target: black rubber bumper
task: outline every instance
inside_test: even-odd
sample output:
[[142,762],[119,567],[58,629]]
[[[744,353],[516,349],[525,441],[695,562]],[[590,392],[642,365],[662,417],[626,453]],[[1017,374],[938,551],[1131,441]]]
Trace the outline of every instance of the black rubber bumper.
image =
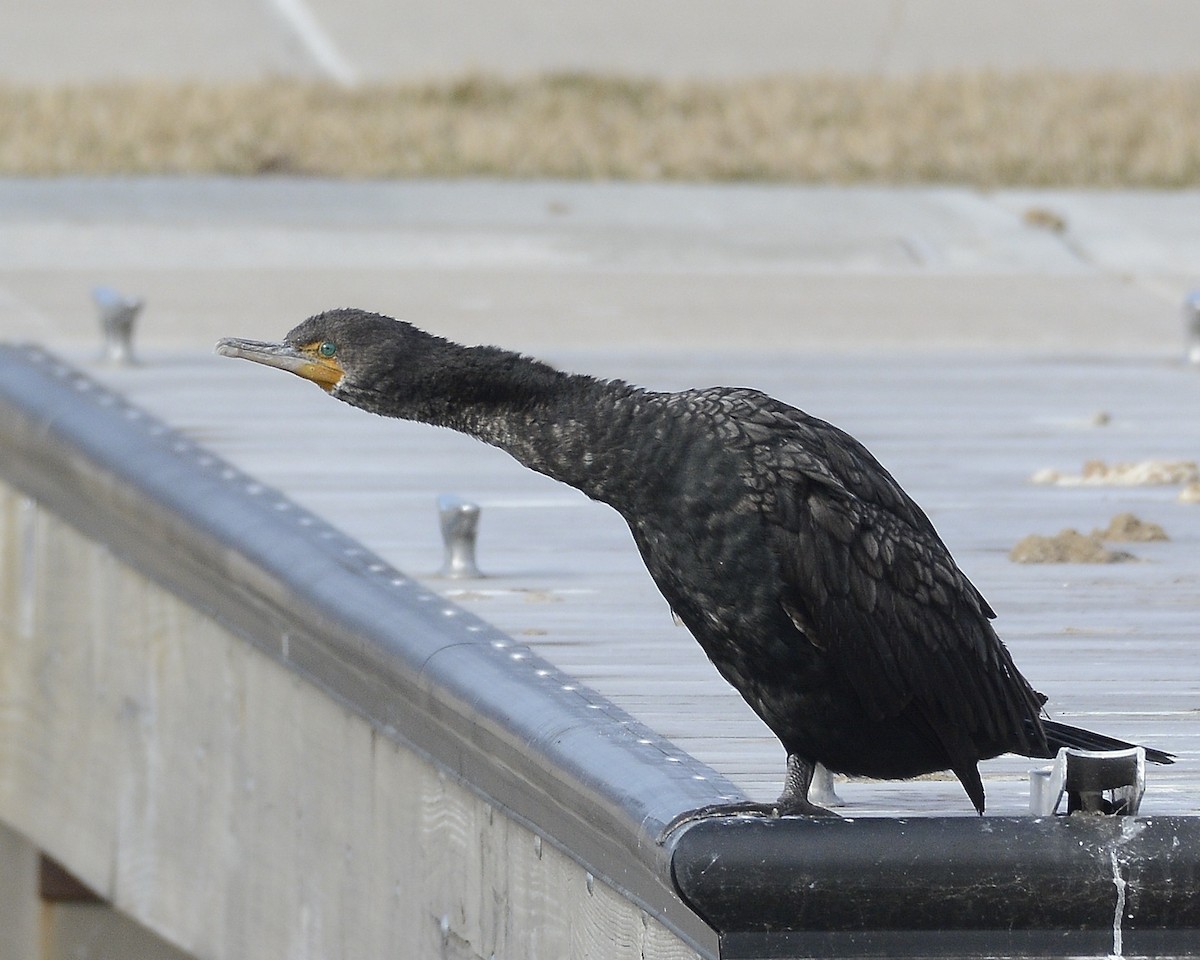
[[719,933],[721,958],[835,957],[1200,956],[1200,817],[1144,818],[1077,816],[1048,818],[941,818],[830,820],[723,818],[699,822],[682,832],[674,843],[673,874],[682,898]]

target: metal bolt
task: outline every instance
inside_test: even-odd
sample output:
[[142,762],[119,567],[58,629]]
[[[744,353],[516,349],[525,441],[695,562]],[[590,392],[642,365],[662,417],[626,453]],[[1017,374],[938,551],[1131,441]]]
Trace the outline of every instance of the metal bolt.
[[438,575],[453,579],[479,578],[483,576],[476,564],[475,554],[477,533],[480,510],[479,506],[452,494],[444,494],[438,497],[438,506],[441,530],[445,548],[444,563]]
[[132,345],[134,322],[145,304],[142,297],[126,297],[113,288],[106,286],[99,286],[92,289],[92,297],[99,311],[104,345],[104,359],[108,362],[119,365],[133,365],[137,362],[134,356]]
[[1194,365],[1200,365],[1200,290],[1194,290],[1185,297],[1182,308],[1185,332],[1185,347],[1188,362]]

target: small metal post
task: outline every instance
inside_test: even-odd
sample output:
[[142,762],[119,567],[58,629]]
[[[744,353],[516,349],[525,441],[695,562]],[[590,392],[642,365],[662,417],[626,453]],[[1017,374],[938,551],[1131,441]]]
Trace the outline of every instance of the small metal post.
[[126,297],[112,287],[99,286],[92,289],[92,297],[99,311],[104,345],[104,360],[115,365],[133,365],[137,364],[132,345],[134,322],[144,306],[144,299],[140,297]]
[[1200,366],[1200,289],[1193,291],[1185,297],[1182,308],[1185,336],[1185,347],[1187,359],[1190,364]]
[[825,807],[845,805],[843,801],[836,793],[832,774],[823,764],[817,763],[814,768],[813,777],[809,787],[808,799],[819,806]]
[[478,505],[468,502],[454,494],[443,494],[437,498],[441,530],[445,548],[444,563],[438,575],[453,579],[464,579],[479,578],[483,576],[476,564],[475,554],[480,509]]

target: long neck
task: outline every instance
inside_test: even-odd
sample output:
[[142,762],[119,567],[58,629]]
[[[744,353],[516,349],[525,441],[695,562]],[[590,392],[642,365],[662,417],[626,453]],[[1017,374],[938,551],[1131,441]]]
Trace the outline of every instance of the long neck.
[[582,490],[586,495],[622,508],[638,488],[636,447],[646,431],[635,429],[636,423],[657,417],[656,396],[623,383],[564,373],[540,362],[497,348],[472,348],[453,346],[408,377],[398,370],[393,384],[383,383],[369,397],[344,395],[340,398],[380,413],[452,428],[503,449],[527,467]]
[[621,383],[602,382],[587,377],[561,375],[562,379],[549,391],[513,404],[479,405],[462,411],[459,423],[447,423],[504,450],[527,467],[575,487],[592,498],[623,507],[636,483],[637,462],[630,449],[628,429],[646,410],[645,394]]

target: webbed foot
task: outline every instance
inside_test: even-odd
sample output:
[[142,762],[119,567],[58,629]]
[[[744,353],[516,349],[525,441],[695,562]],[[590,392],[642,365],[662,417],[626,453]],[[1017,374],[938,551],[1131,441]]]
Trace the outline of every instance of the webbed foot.
[[842,804],[832,788],[832,778],[823,767],[792,754],[788,758],[788,768],[783,792],[777,801],[765,803],[747,801],[709,805],[681,814],[670,823],[665,832],[668,834],[685,824],[715,817],[755,816],[767,818],[777,818],[789,816],[822,817],[838,817],[838,814],[809,800],[808,796],[816,770],[824,775],[819,796],[825,802]]
[[776,819],[787,816],[838,817],[836,813],[805,800],[799,802],[791,801],[784,803],[780,801],[762,803],[750,801],[716,804],[709,805],[685,812],[676,817],[666,828],[665,834],[669,834],[684,825],[711,818],[730,817],[756,817],[768,819]]

